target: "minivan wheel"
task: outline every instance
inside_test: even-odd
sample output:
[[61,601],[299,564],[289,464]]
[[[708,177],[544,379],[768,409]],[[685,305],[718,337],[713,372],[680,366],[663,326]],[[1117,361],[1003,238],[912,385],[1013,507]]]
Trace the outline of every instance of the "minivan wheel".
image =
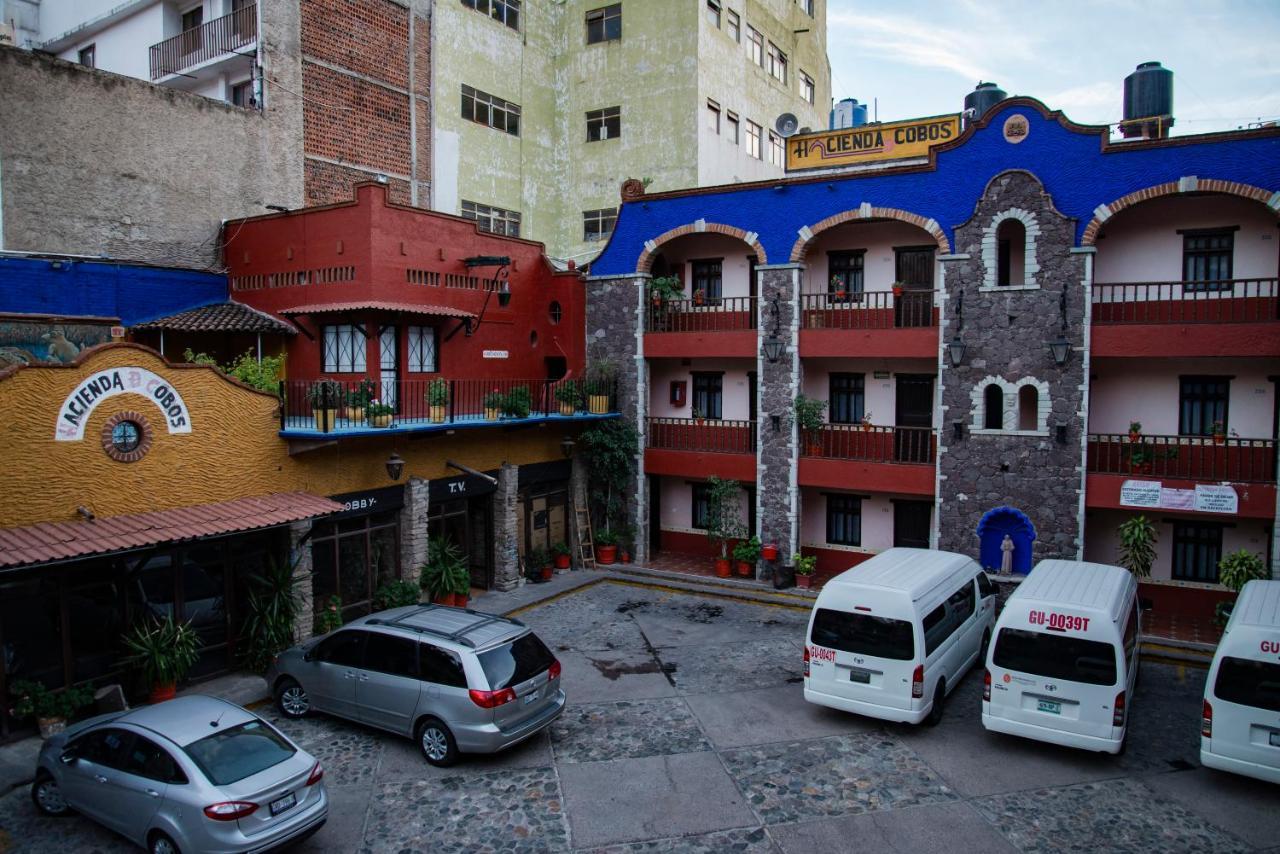
[[160,831],[156,831],[151,836],[149,849],[152,854],[180,854],[180,850],[170,837]]
[[48,772],[42,770],[38,774],[31,788],[31,797],[36,808],[44,815],[51,817],[64,817],[70,815],[72,811],[66,802],[56,781]]
[[935,688],[931,709],[929,714],[926,719],[925,723],[929,726],[936,726],[942,719],[945,700],[945,684],[943,680],[939,680]]
[[276,694],[277,706],[281,713],[290,719],[298,719],[307,715],[311,708],[309,698],[305,691],[299,683],[292,679],[285,679],[279,684]]
[[458,759],[458,750],[454,738],[448,728],[437,719],[431,718],[424,721],[418,728],[417,740],[424,757],[429,764],[439,767],[452,766]]

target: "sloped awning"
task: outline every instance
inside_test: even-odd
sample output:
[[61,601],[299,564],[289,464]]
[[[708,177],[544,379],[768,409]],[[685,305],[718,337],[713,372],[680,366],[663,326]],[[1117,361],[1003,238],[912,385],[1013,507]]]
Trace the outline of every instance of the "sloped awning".
[[268,314],[241,303],[225,302],[197,308],[133,325],[132,329],[198,332],[238,332],[275,334],[292,336],[298,334],[295,327]]
[[372,310],[441,317],[447,317],[463,319],[475,319],[477,314],[450,306],[370,300],[366,301],[314,304],[300,306],[279,310],[280,315],[291,316],[347,313],[365,310]]
[[342,510],[344,505],[330,499],[302,492],[269,494],[216,503],[109,517],[87,521],[44,523],[24,527],[0,528],[0,569],[68,560],[168,543],[273,527]]

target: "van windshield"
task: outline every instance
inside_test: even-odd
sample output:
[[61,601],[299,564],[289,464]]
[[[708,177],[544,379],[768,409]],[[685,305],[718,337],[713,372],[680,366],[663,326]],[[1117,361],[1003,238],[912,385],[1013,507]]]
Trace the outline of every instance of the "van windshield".
[[1117,683],[1116,648],[1107,643],[1060,635],[1004,627],[998,635],[993,655],[993,663],[1003,669],[1051,678],[1087,684],[1111,686]]
[[814,618],[810,639],[813,644],[848,652],[879,658],[898,660],[912,660],[914,656],[914,636],[912,624],[906,621],[819,608]]
[[535,634],[528,633],[507,644],[479,654],[478,657],[491,689],[495,691],[519,684],[547,670],[557,659]]
[[1225,656],[1221,661],[1214,689],[1215,696],[1223,701],[1271,711],[1280,712],[1280,664]]

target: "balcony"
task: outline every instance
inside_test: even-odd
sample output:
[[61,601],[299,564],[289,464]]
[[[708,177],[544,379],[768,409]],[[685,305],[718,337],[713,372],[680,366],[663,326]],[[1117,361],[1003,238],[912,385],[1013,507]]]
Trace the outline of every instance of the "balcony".
[[619,417],[616,380],[606,383],[577,379],[551,380],[470,379],[393,381],[358,380],[346,381],[315,381],[287,380],[280,383],[280,436],[290,439],[328,439],[396,433],[427,433],[499,426],[509,427],[561,422],[579,422]]
[[714,298],[705,300],[668,300],[647,305],[645,320],[645,355],[652,357],[682,357],[702,355],[755,357],[756,353],[757,305],[755,296]]
[[744,481],[755,481],[756,425],[749,421],[653,417],[648,419],[646,435],[645,467],[646,473],[701,478],[713,475]]
[[174,36],[150,47],[150,73],[153,81],[188,70],[194,67],[225,56],[257,42],[257,5],[250,5]]
[[1280,356],[1280,304],[1277,278],[1190,282],[1161,282],[1117,284],[1095,283],[1092,288],[1092,351],[1097,356]]
[[802,434],[801,458],[799,464],[799,480],[802,485],[844,489],[863,489],[871,491],[933,496],[937,442],[935,431],[930,428],[848,425],[825,425],[821,430]]
[[861,355],[880,357],[936,357],[938,344],[938,315],[933,291],[907,290],[896,296],[890,291],[869,291],[841,296],[829,293],[801,294],[800,354],[805,357],[826,357],[848,355],[853,347]]

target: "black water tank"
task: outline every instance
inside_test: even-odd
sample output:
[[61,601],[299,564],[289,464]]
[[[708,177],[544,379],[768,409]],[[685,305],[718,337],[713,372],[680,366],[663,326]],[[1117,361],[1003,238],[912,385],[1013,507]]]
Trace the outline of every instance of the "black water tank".
[[987,110],[1007,97],[1007,93],[994,82],[980,82],[975,89],[965,97],[964,104],[966,123],[981,118]]
[[[1126,137],[1163,137],[1168,135],[1168,129],[1174,124],[1173,113],[1173,72],[1163,67],[1160,62],[1150,61],[1138,65],[1134,71],[1124,79],[1123,114],[1125,122],[1122,126],[1122,134]],[[1134,120],[1159,119],[1148,122]]]

